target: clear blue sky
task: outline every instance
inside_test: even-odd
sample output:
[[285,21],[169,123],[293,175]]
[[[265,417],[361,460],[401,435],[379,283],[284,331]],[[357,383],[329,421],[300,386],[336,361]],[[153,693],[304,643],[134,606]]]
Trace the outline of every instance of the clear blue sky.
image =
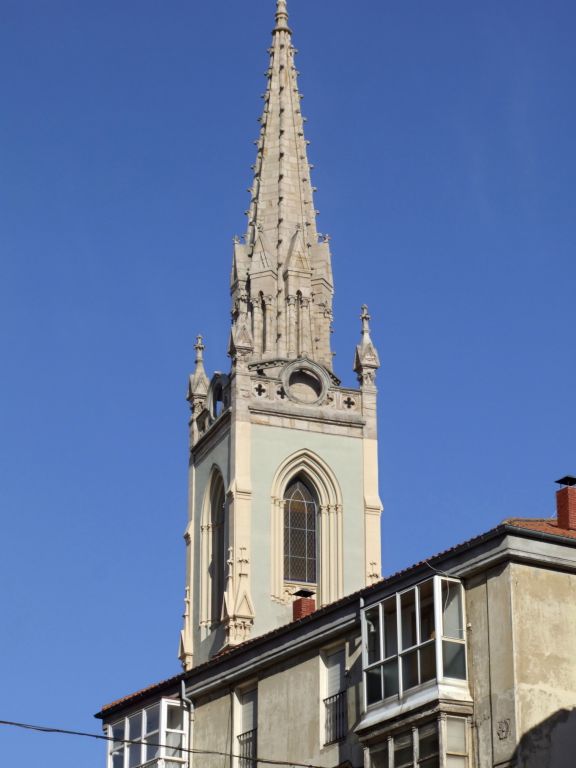
[[[186,2],[182,0],[3,0],[0,4],[0,484],[0,717],[98,731],[92,715],[103,703],[175,672],[183,588],[187,468],[187,407],[184,396],[196,332],[205,332],[209,370],[227,369],[228,289],[232,235],[242,232],[273,17],[273,0]],[[379,376],[381,492],[384,503],[384,572],[389,573],[489,528],[508,516],[548,516],[554,512],[553,480],[576,469],[574,409],[576,107],[574,98],[576,6],[572,0],[489,0],[485,2],[392,0],[290,0],[317,197],[320,230],[332,235],[336,289],[335,339],[337,373],[349,384],[361,303],[369,303],[382,364]],[[104,746],[79,739],[16,733],[0,728],[1,763],[29,768],[104,768]]]

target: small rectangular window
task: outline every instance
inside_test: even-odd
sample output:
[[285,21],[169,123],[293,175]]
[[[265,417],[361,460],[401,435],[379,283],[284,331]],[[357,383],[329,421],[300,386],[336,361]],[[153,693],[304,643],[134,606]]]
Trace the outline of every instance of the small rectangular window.
[[149,708],[144,711],[145,719],[145,732],[144,736],[145,748],[145,757],[143,756],[146,762],[150,761],[159,756],[160,748],[160,705],[158,704]]
[[401,629],[402,651],[411,648],[417,644],[416,625],[417,627],[416,614],[416,594],[415,590],[410,590],[400,595],[401,607]]
[[[174,758],[182,760],[186,760],[186,754],[183,750],[185,745],[184,710],[179,702],[174,704],[168,704],[166,711],[166,724],[164,744],[165,744],[165,756],[169,758]],[[181,768],[181,765],[175,763],[174,764]],[[168,768],[167,763],[164,768]]]
[[125,744],[124,745],[125,733],[125,722],[123,720],[110,726],[110,736],[112,737],[110,757],[111,759],[111,768],[123,768],[124,764]]
[[383,602],[384,632],[384,657],[387,658],[397,655],[398,651],[397,613],[396,608],[396,598],[394,597]]
[[389,768],[389,754],[388,745],[387,741],[382,744],[371,748],[370,753],[370,768]]
[[141,744],[134,744],[133,741],[141,741],[142,735],[142,712],[140,712],[128,718],[128,736],[131,743],[128,744],[128,753],[129,757],[128,764],[129,768],[134,768],[143,762],[142,755],[142,748]]
[[341,649],[325,656],[325,672],[326,680],[324,704],[324,744],[334,743],[345,738],[347,733],[347,693],[345,683],[345,650]]
[[394,738],[394,768],[413,768],[414,760],[413,738],[411,732],[399,735]]
[[446,764],[447,768],[467,768],[468,764],[467,725],[465,718],[455,717],[446,717],[446,753],[447,751]]
[[378,605],[365,613],[365,619],[367,638],[367,660],[369,665],[381,659],[381,644],[380,621],[380,610]]
[[257,687],[243,692],[238,695],[240,720],[239,727],[240,732],[237,738],[238,744],[239,764],[239,768],[256,768],[257,746],[257,723],[258,719],[257,710]]

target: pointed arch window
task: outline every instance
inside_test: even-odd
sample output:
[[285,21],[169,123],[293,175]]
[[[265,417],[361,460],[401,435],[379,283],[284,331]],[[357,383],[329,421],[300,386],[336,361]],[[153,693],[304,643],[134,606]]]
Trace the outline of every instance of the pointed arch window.
[[217,473],[212,484],[210,496],[210,509],[211,537],[209,573],[212,587],[211,592],[211,622],[219,622],[221,615],[225,584],[225,564],[226,560],[225,543],[225,495],[223,481],[221,475]]
[[318,503],[315,494],[307,483],[300,477],[288,484],[284,496],[284,579],[289,582],[316,583],[317,579],[317,525]]

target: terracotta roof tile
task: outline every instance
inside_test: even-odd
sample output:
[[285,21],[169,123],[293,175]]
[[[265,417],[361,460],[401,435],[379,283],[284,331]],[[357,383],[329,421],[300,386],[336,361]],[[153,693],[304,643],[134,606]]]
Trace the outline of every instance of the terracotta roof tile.
[[543,533],[564,538],[576,539],[576,530],[573,530],[559,527],[556,518],[540,519],[516,518],[511,518],[504,521],[505,525],[532,531],[538,533]]

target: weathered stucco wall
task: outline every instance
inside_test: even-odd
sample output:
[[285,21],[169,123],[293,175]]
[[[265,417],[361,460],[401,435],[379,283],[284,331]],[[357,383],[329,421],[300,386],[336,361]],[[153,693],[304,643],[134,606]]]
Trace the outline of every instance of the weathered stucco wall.
[[258,685],[258,754],[265,758],[333,766],[349,760],[353,765],[362,765],[362,751],[352,729],[358,719],[361,705],[360,697],[361,663],[359,664],[360,638],[348,638],[330,647],[343,646],[346,650],[347,685],[349,735],[348,740],[329,745],[323,744],[324,706],[323,701],[325,694],[324,663],[321,655],[317,649],[272,670],[260,679]]
[[[232,752],[233,739],[232,698],[230,692],[225,692],[217,697],[200,700],[197,704],[194,714],[192,747],[196,750],[218,751],[228,754]],[[194,755],[192,762],[195,766],[200,765],[204,768],[229,768],[231,759],[220,756],[210,755]]]
[[474,713],[475,733],[474,748],[477,768],[487,768],[494,765],[505,764],[512,758],[516,743],[516,717],[515,698],[513,630],[510,565],[504,565],[493,568],[469,581],[466,586],[466,596],[468,631],[468,663],[471,692],[475,702]]
[[514,614],[514,642],[517,689],[517,708],[519,744],[517,752],[518,765],[528,768],[572,768],[576,763],[576,575],[513,563],[511,567]]
[[[239,716],[238,706],[234,703],[235,693],[248,685],[257,687],[257,753],[260,758],[323,765],[330,768],[348,761],[355,766],[362,765],[363,751],[353,730],[360,717],[361,707],[361,644],[359,636],[352,634],[332,642],[327,648],[316,647],[261,672],[259,678],[252,677],[237,681],[233,688],[227,688],[212,697],[201,698],[196,701],[193,728],[193,749],[238,754],[237,736],[240,723],[233,720]],[[326,686],[324,653],[345,647],[346,655],[346,673],[344,686],[347,690],[348,714],[348,739],[329,745],[324,744],[324,726]],[[197,754],[193,759],[193,765],[205,768],[229,768],[233,762],[229,758]]]

